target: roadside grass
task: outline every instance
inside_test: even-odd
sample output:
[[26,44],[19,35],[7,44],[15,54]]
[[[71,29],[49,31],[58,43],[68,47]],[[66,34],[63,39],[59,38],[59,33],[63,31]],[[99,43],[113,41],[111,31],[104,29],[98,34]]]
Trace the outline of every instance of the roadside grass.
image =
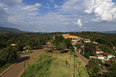
[[[41,55],[36,58],[34,60],[25,71],[21,76],[22,77],[73,77],[74,69],[74,59],[72,55],[71,58],[71,62],[70,59],[70,55],[61,56],[53,57],[49,55]],[[85,67],[82,63],[78,58],[79,57],[75,57],[75,62],[77,65],[75,68],[75,77],[79,77],[79,71],[83,70],[82,71],[82,73],[81,77],[89,77],[88,73],[86,72]],[[66,66],[65,60],[69,61],[68,62],[68,65]],[[48,56],[48,60],[46,62],[46,60]],[[70,64],[70,68],[69,66]]]
[[0,73],[1,73],[7,69],[7,68],[13,64],[14,63],[8,63],[6,64],[1,67],[0,68]]
[[[49,70],[51,65],[53,61],[57,59],[58,58],[51,58],[51,56],[47,55],[39,55],[39,56],[35,58],[33,62],[29,65],[25,71],[26,72],[22,72],[24,73],[20,76],[23,77],[50,77],[47,75],[51,72]],[[45,60],[48,56],[48,60],[46,62]]]
[[[53,62],[50,69],[51,71],[51,76],[49,77],[73,77],[74,69],[74,59],[72,55],[71,58],[71,62],[70,60],[70,56],[68,55],[66,56],[62,56],[58,57],[58,59]],[[75,59],[75,63],[77,63],[77,67],[75,67],[75,77],[79,77],[79,71],[83,70],[82,71],[82,73],[81,77],[89,77],[88,73],[86,72],[85,67],[80,60],[76,57]],[[65,60],[69,61],[68,62],[68,65],[66,66]],[[80,62],[80,67],[79,65]],[[70,68],[69,66],[70,64]]]
[[33,51],[29,51],[23,54],[24,55],[28,55],[32,53],[33,53]]

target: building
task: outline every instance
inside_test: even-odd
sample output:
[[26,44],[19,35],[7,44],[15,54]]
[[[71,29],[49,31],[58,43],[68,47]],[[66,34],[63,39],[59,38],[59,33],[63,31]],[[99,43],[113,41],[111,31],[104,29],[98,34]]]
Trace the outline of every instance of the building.
[[11,46],[16,46],[16,44],[11,44]]
[[103,52],[104,53],[99,53],[99,55],[101,55],[105,56],[109,59],[116,57],[115,56],[109,53]]
[[94,44],[98,44],[98,42],[93,41]]
[[90,43],[91,42],[90,39],[84,39],[83,42],[86,43]]
[[100,50],[96,50],[96,54],[98,55],[99,54],[104,52]]

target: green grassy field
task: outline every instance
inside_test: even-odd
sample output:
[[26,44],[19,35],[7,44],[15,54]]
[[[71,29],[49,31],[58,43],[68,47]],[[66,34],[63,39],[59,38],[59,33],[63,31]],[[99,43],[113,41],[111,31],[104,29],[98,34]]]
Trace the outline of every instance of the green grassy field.
[[[70,62],[70,55],[61,56],[53,57],[49,55],[40,55],[39,57],[35,58],[33,62],[28,66],[30,67],[27,67],[26,71],[20,76],[23,77],[73,77],[74,69],[74,62],[73,58],[74,59],[72,55],[71,60]],[[79,77],[79,71],[82,71],[82,73],[81,77],[89,77],[89,76],[85,69],[84,70],[84,66],[78,58],[76,56],[75,61],[76,65],[77,65],[75,69],[75,77]],[[68,62],[68,65],[66,66],[65,60],[69,61]],[[80,66],[79,64],[80,62]],[[70,64],[70,68],[69,66]]]

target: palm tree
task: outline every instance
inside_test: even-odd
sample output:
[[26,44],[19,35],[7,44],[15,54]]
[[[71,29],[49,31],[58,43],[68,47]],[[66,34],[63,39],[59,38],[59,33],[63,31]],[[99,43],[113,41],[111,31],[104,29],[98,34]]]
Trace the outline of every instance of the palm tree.
[[66,61],[65,59],[66,66],[67,68],[68,63],[67,59]]
[[76,52],[72,53],[74,57],[74,75],[73,76],[75,77],[75,53]]
[[27,61],[28,70],[29,72],[29,69],[30,61]]
[[80,72],[79,70],[79,77],[81,77],[82,73],[82,69]]

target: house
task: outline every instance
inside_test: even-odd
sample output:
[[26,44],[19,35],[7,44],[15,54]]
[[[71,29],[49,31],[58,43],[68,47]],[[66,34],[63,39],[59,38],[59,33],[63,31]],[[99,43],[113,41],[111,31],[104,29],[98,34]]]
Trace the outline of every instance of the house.
[[112,63],[109,61],[105,61],[105,65],[110,66],[112,66]]
[[71,40],[72,42],[71,41],[72,45],[76,45],[77,41],[78,40]]
[[98,42],[93,41],[94,44],[98,44]]
[[108,59],[112,59],[111,58],[115,57],[115,56],[109,53],[103,52],[104,53],[99,53],[99,55],[103,55],[107,57]]
[[97,55],[97,58],[100,59],[106,59],[106,56],[101,55]]
[[81,51],[82,53],[82,49],[78,49],[79,54]]
[[115,56],[111,54],[106,57],[110,59],[114,57],[115,57]]
[[100,50],[96,50],[96,54],[98,55],[99,54],[104,52]]
[[83,39],[83,42],[86,43],[90,43],[91,42],[90,39]]

